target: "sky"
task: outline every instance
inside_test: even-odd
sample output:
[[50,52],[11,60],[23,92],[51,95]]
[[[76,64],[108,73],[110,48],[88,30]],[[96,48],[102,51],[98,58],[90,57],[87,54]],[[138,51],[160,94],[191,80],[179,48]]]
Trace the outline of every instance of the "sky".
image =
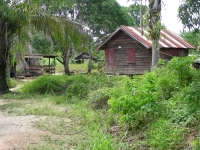
[[[182,31],[183,27],[183,26],[179,20],[177,16],[178,14],[178,8],[180,4],[180,0],[173,0],[173,3],[172,0],[163,0],[164,5],[162,5],[162,16],[161,20],[162,24],[164,24],[167,28],[167,29],[172,31],[178,34]],[[132,2],[134,1],[130,0],[129,1],[128,3],[127,0],[115,0],[122,6],[128,6],[134,3]]]

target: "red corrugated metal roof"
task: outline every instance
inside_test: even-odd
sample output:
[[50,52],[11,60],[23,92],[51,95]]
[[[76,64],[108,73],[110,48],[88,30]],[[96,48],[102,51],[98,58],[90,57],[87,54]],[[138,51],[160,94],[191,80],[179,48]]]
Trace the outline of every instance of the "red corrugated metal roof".
[[[105,44],[115,35],[120,31],[122,31],[126,33],[128,35],[142,44],[148,49],[152,48],[152,42],[150,39],[149,34],[147,30],[143,29],[143,34],[142,36],[142,32],[141,28],[137,27],[134,27],[126,26],[123,25],[118,28],[117,29],[109,38],[100,45],[97,49],[101,49],[103,46]],[[175,33],[171,31],[167,30],[161,30],[160,33],[160,37],[159,44],[160,48],[181,48],[186,49],[195,48],[195,47],[188,43],[178,35]]]

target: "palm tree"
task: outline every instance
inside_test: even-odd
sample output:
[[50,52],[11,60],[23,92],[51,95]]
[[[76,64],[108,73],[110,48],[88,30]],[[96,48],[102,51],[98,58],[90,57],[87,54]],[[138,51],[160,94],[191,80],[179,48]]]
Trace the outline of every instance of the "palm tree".
[[29,0],[22,1],[18,0],[4,0],[0,2],[0,94],[8,92],[9,90],[6,79],[6,69],[9,62],[8,61],[9,53],[11,52],[11,48],[16,45],[14,40],[17,36],[18,42],[16,43],[22,45],[27,41],[23,37],[22,33],[27,31],[29,28],[42,31],[47,34],[60,41],[64,45],[66,45],[68,37],[71,37],[71,40],[78,41],[81,36],[77,36],[82,32],[77,24],[63,17],[58,16],[49,14],[44,10],[45,6],[42,0],[33,1]]

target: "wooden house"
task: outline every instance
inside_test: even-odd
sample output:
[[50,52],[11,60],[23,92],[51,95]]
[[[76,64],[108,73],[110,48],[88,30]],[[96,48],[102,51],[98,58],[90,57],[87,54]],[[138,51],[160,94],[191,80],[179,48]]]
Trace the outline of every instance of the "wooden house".
[[[106,74],[123,74],[130,75],[139,74],[143,74],[150,71],[152,58],[152,41],[148,38],[149,36],[148,32],[145,29],[141,30],[141,28],[135,27],[131,27],[122,25],[103,42],[97,49],[105,51]],[[185,41],[179,36],[173,32],[166,30],[161,30],[160,35],[159,45],[160,49],[160,58],[163,59],[170,60],[173,56],[183,57],[188,55],[188,49],[194,48],[193,46]]]

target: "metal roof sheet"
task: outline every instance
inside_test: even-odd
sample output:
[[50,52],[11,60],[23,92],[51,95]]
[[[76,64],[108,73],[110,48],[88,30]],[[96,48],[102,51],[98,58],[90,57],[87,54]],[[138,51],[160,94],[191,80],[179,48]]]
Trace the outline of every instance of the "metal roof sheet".
[[[142,30],[141,28],[137,27],[133,27],[121,25],[120,27],[116,29],[116,31],[112,34],[111,34],[109,38],[100,45],[97,49],[101,49],[104,44],[105,44],[115,35],[120,31],[122,31],[124,32],[131,37],[139,42],[143,45],[148,49],[152,48],[152,42],[149,35],[148,31],[145,29]],[[180,48],[187,49],[196,48],[187,42],[185,40],[175,33],[171,31],[164,29],[160,31],[160,37],[159,44],[160,48]],[[143,31],[143,35],[142,33]]]

